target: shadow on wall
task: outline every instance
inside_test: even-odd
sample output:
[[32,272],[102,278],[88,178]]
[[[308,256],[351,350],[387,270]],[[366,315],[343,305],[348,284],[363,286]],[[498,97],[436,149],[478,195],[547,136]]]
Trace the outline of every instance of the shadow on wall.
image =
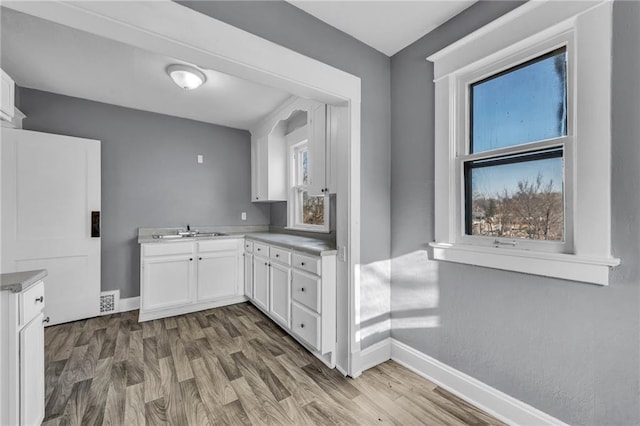
[[[440,326],[440,317],[437,312],[440,300],[440,294],[438,285],[439,275],[438,262],[428,260],[427,250],[419,250],[388,260],[383,260],[360,266],[360,282],[359,301],[355,305],[361,309],[356,312],[356,324],[358,328],[355,339],[361,343],[361,350],[390,336],[392,330],[405,330],[432,329]],[[393,285],[404,287],[405,291],[398,292],[400,296],[391,301],[391,271],[393,267]],[[391,314],[393,302],[393,317]]]
[[439,263],[429,259],[427,250],[417,250],[412,252],[392,258],[391,265],[393,277],[394,295],[392,302],[391,328],[393,332],[414,331],[433,329],[441,327],[441,317],[438,312],[441,296],[439,286],[440,274]]

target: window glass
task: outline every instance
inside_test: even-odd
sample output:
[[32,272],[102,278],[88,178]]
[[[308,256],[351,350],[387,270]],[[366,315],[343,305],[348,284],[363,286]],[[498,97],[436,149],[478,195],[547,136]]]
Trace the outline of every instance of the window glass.
[[486,79],[470,85],[471,105],[471,153],[481,152],[559,137],[567,135],[567,87],[566,48],[563,47]]
[[563,160],[563,148],[555,148],[546,150],[475,161],[465,162],[466,212],[466,234],[510,238],[563,241],[564,237]]
[[309,196],[308,191],[300,191],[301,203],[302,224],[309,225],[319,225],[321,226],[325,224],[325,196]]

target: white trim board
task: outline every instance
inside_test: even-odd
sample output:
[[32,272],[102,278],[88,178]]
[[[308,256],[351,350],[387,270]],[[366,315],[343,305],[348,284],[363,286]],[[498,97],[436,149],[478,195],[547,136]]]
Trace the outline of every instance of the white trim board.
[[119,302],[118,312],[126,312],[134,310],[139,309],[140,303],[140,298],[139,296],[137,297],[125,298],[121,298]]
[[492,387],[439,361],[403,343],[391,338],[390,345],[391,359],[431,381],[491,415],[508,424],[525,426],[566,425],[565,423],[531,406]]
[[207,68],[213,69],[255,82],[287,91],[299,97],[312,99],[328,104],[348,106],[348,142],[340,161],[338,207],[337,244],[340,249],[347,251],[346,267],[339,262],[339,283],[344,283],[348,310],[346,318],[340,317],[338,326],[348,330],[347,336],[338,342],[339,352],[347,355],[345,370],[353,372],[353,357],[359,353],[360,346],[355,337],[358,327],[353,313],[359,301],[360,230],[361,210],[360,202],[361,118],[361,82],[359,77],[353,75],[168,0],[150,2],[71,2],[55,1],[41,2],[3,1],[3,6],[64,25]]
[[385,338],[384,340],[377,342],[366,348],[360,351],[357,372],[358,377],[363,371],[376,366],[390,359],[391,359],[391,338]]

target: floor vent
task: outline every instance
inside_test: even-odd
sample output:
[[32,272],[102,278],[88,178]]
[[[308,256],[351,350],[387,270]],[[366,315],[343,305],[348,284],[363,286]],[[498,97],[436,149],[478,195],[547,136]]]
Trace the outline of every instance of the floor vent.
[[119,290],[111,291],[101,292],[100,299],[100,315],[106,315],[118,312],[118,304],[120,297]]

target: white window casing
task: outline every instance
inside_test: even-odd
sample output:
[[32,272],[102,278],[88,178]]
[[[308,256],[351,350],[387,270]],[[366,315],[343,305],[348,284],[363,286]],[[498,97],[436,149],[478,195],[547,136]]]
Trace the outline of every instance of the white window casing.
[[[531,1],[427,58],[434,63],[435,101],[435,241],[431,243],[436,259],[604,285],[608,285],[609,269],[621,261],[611,257],[611,72],[612,2],[535,2]],[[564,170],[565,224],[564,243],[522,240],[516,247],[490,245],[487,237],[465,235],[463,161],[483,157],[484,153],[468,155],[468,85],[473,82],[534,58],[560,46],[567,46],[567,136],[548,142],[544,141],[518,146],[523,149],[533,147],[562,146],[564,150]]]

